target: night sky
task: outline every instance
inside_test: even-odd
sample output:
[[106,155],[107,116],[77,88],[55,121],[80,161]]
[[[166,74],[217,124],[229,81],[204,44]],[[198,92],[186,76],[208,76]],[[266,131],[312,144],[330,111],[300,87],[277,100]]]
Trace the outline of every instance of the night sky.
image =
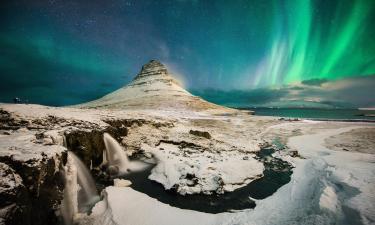
[[[350,82],[357,77],[363,80],[374,80],[375,68],[375,1],[371,0],[294,0],[267,0],[237,1],[183,0],[167,1],[143,0],[131,1],[125,0],[87,1],[53,0],[48,1],[32,0],[1,0],[0,8],[0,102],[8,102],[17,96],[35,103],[51,105],[63,105],[79,103],[97,98],[126,84],[136,75],[142,65],[152,59],[158,59],[167,65],[187,87],[195,93],[207,93],[207,90],[224,90],[226,94],[239,90],[243,93],[256,89],[268,90],[276,86],[288,86],[312,79],[327,82],[345,80]],[[373,104],[369,99],[366,104]]]

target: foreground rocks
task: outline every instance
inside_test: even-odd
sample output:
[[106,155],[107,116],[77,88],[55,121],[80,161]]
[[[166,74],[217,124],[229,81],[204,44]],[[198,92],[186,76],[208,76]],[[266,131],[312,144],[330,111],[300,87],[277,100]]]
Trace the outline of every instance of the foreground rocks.
[[0,211],[0,224],[27,224],[28,219],[25,215],[31,210],[27,207],[31,207],[30,206],[25,199],[27,195],[27,191],[24,185],[22,179],[11,167],[4,163],[0,163],[0,199],[2,200],[0,203],[1,210]]
[[[67,150],[75,152],[94,173],[101,163],[104,146],[102,136],[104,132],[108,132],[123,145],[128,155],[135,158],[162,156],[158,159],[165,159],[152,173],[154,178],[168,189],[173,189],[182,194],[208,193],[230,191],[262,176],[262,165],[256,161],[254,152],[259,150],[260,131],[261,125],[247,117],[240,119],[226,116],[207,114],[184,114],[183,120],[181,114],[170,111],[154,113],[147,111],[115,111],[89,109],[57,108],[34,105],[13,105],[1,104],[0,137],[0,161],[2,165],[2,184],[5,188],[10,183],[16,184],[11,196],[4,188],[4,199],[9,199],[2,202],[1,216],[7,224],[55,224],[59,220],[56,212],[59,207],[62,197],[64,182],[61,175],[62,167],[65,163]],[[166,179],[158,179],[162,164],[172,168],[182,168],[176,172],[172,170],[162,171]],[[246,119],[248,123],[257,123],[259,128],[253,130],[241,125]],[[232,179],[229,173],[234,170],[243,171]],[[168,157],[173,151],[176,156]],[[241,138],[237,135],[244,132]],[[232,127],[233,122],[238,125]],[[19,222],[17,219],[25,218]]]
[[[110,134],[123,145],[128,155],[132,157],[158,157],[160,165],[152,171],[153,178],[162,184],[168,189],[173,189],[182,194],[204,193],[209,194],[214,192],[221,193],[238,188],[262,176],[263,166],[255,158],[255,154],[260,148],[262,130],[266,127],[279,121],[267,119],[265,123],[253,118],[247,114],[227,115],[214,115],[206,113],[162,111],[150,113],[149,111],[127,111],[87,109],[57,108],[34,105],[1,105],[2,110],[7,119],[3,119],[2,130],[13,135],[22,132],[30,137],[28,142],[48,148],[60,147],[64,144],[79,156],[89,168],[95,169],[101,164],[104,145],[102,138],[104,131]],[[181,168],[176,172],[171,170],[167,171],[160,170],[162,164],[171,168]],[[27,143],[16,141],[8,145],[22,146]],[[6,149],[2,149],[4,156],[14,154]],[[232,177],[229,173],[238,170],[237,175]],[[4,139],[12,139],[8,135],[4,135]],[[161,179],[160,172],[164,174],[165,179]],[[28,114],[29,110],[33,110],[33,115]]]
[[53,145],[48,141],[43,144],[39,144],[35,134],[27,130],[12,131],[10,134],[0,136],[0,195],[2,200],[0,204],[3,221],[4,224],[57,224],[56,212],[62,199],[63,183],[59,168],[63,165],[66,154],[66,150],[63,146]]

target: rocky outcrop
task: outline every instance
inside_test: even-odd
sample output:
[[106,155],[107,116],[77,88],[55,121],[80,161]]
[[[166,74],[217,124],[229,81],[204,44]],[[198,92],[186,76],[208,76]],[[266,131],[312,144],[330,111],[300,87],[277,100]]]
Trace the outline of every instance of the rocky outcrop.
[[206,131],[190,130],[189,133],[196,136],[203,137],[209,139],[211,138],[211,135]]
[[31,210],[27,208],[29,205],[27,201],[27,191],[24,185],[21,177],[11,167],[4,163],[0,163],[0,218],[0,224],[26,224],[29,222],[27,220]]
[[63,182],[59,169],[64,163],[66,155],[66,149],[62,146],[47,144],[40,144],[35,133],[24,128],[17,131],[13,131],[8,135],[4,135],[0,136],[0,171],[1,169],[0,195],[2,200],[0,204],[2,214],[1,216],[5,224],[56,224],[58,219],[55,213],[58,208],[62,198]]

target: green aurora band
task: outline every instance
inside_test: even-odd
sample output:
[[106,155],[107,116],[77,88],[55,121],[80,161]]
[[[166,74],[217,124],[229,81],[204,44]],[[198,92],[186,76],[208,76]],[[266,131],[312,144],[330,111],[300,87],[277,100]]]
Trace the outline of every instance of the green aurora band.
[[[364,32],[368,32],[369,27],[373,26],[369,18],[374,7],[373,2],[362,0],[352,1],[351,4],[337,5],[337,9],[334,14],[327,16],[331,18],[314,17],[314,1],[304,0],[306,1],[285,1],[284,7],[281,7],[280,1],[274,1],[273,8],[275,17],[272,25],[272,29],[273,38],[271,39],[270,50],[256,68],[256,74],[253,85],[253,87],[295,83],[303,80],[314,79],[318,78],[332,80],[351,76],[366,75],[371,75],[375,74],[375,68],[374,41],[371,36],[363,41]],[[280,10],[286,10],[286,13],[280,13]],[[371,43],[370,45],[364,46],[364,43]],[[323,23],[329,21],[331,23]]]
[[89,4],[85,1],[49,1],[5,0],[0,6],[0,101],[9,102],[16,96],[31,102],[53,105],[67,105],[92,100],[117,89],[131,81],[142,65],[151,59],[157,59],[169,66],[172,71],[181,76],[186,88],[190,90],[246,90],[266,88],[270,87],[270,91],[285,85],[291,85],[313,79],[319,79],[337,82],[346,78],[351,82],[364,76],[375,78],[375,56],[375,0],[253,0],[179,1],[129,0],[125,1],[109,0],[104,4],[95,1]]

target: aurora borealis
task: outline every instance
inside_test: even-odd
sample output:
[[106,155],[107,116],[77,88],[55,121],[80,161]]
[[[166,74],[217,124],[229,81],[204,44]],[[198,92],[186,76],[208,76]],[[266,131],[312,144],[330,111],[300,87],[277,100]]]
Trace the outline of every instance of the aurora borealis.
[[[274,22],[272,27],[274,36],[271,40],[269,52],[266,54],[266,58],[261,62],[256,73],[255,85],[263,84],[266,85],[275,85],[281,83],[299,82],[299,81],[318,78],[325,79],[334,79],[359,75],[373,75],[375,70],[374,44],[372,39],[375,35],[371,30],[371,24],[374,20],[374,5],[369,1],[351,1],[350,3],[342,1],[334,6],[329,6],[317,1],[287,1],[283,8],[278,4],[274,4],[275,15]],[[331,13],[323,12],[327,8],[332,9]],[[363,44],[368,43],[369,49]]]
[[330,81],[375,75],[375,0],[284,0],[225,1],[195,0],[155,1],[151,0],[135,1],[126,0],[90,1],[55,0],[43,1],[10,0],[0,3],[0,101],[9,102],[16,96],[38,103],[53,105],[73,104],[97,98],[124,85],[132,79],[144,63],[151,59],[158,59],[165,63],[180,77],[187,88],[202,91],[207,89],[238,90],[246,91],[256,88],[264,88],[293,84],[312,79],[322,79]]

